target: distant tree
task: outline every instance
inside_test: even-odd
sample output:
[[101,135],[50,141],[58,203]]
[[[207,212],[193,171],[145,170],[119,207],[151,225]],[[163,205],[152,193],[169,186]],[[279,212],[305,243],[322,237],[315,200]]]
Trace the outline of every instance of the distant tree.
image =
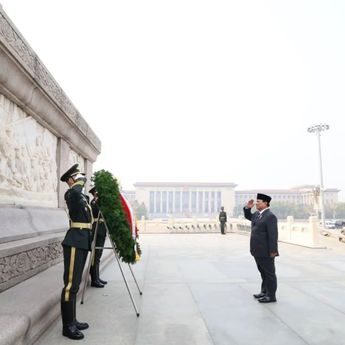
[[338,205],[339,204],[335,203],[331,205],[327,204],[325,206],[325,218],[328,219],[332,219],[337,217],[337,213],[336,210]]
[[238,205],[234,207],[233,211],[233,215],[236,217],[241,216],[239,215],[243,215],[243,209],[244,205]]
[[140,205],[139,203],[136,199],[132,204],[133,210],[137,219],[139,220],[144,216],[145,219],[147,219],[147,209],[144,203],[142,202]]
[[271,206],[272,212],[276,215],[278,219],[283,219],[287,217],[288,216],[292,216],[296,219],[308,219],[314,212],[313,206],[309,205],[296,204],[285,202],[273,202]]
[[[284,219],[288,216],[292,216],[296,219],[308,219],[310,215],[312,215],[314,211],[312,206],[308,205],[297,205],[292,203],[284,202],[272,202],[270,207],[273,213],[276,215],[278,219]],[[235,206],[233,211],[235,218],[243,214],[243,204]]]
[[337,218],[345,219],[345,203],[344,202],[340,202],[336,203],[335,209],[334,212],[335,210],[334,218],[335,218],[339,219]]
[[345,219],[345,203],[343,202],[336,202],[338,203],[329,204],[325,204],[324,208],[325,212],[325,218],[328,219]]

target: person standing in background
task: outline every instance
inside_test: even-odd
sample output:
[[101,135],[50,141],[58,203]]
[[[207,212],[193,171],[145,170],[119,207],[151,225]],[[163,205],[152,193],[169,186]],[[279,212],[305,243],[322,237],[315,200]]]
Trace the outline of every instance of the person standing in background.
[[[100,248],[103,247],[106,239],[106,229],[104,221],[101,217],[99,220],[99,208],[97,203],[98,197],[97,191],[94,186],[89,191],[90,194],[92,194],[93,198],[91,202],[91,205],[94,221],[92,229],[92,239],[95,235],[96,226],[98,221],[97,234],[95,245]],[[100,260],[104,249],[95,249],[95,255],[91,264],[90,270],[91,280],[91,287],[102,288],[108,283],[105,281],[100,278],[99,271]]]
[[221,210],[221,212],[219,214],[219,218],[221,230],[221,234],[225,235],[225,228],[227,220],[227,215],[225,211],[224,212],[224,208],[222,205]]

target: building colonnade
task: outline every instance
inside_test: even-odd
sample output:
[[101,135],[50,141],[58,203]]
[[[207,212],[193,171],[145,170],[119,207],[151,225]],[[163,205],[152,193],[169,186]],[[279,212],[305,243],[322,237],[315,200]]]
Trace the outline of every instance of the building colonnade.
[[208,214],[212,215],[219,212],[222,202],[222,195],[221,191],[194,191],[174,190],[176,191],[168,190],[161,190],[157,191],[149,191],[149,214],[160,214],[164,215],[175,214],[184,214],[187,216],[194,214]]

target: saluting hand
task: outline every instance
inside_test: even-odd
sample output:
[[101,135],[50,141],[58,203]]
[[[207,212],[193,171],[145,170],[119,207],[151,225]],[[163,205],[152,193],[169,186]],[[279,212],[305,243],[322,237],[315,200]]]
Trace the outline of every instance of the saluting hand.
[[247,203],[246,207],[251,209],[254,205],[254,200],[252,199],[250,199]]

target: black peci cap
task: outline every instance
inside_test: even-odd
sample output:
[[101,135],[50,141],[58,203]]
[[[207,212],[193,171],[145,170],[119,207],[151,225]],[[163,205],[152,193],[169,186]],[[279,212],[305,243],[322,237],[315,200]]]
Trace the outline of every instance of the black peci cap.
[[261,200],[268,203],[270,202],[272,198],[270,196],[260,193],[257,194],[257,199],[260,200]]
[[65,182],[67,182],[68,178],[69,178],[76,174],[80,173],[79,169],[78,168],[78,164],[75,164],[69,169],[61,176],[60,181]]

